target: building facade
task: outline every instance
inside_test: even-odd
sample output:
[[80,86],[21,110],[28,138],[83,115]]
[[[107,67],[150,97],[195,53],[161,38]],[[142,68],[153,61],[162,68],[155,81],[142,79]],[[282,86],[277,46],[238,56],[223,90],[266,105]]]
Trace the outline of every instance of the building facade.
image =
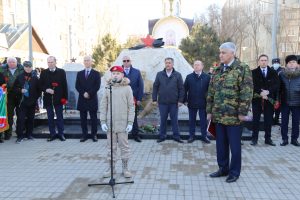
[[[263,53],[269,55],[272,60],[272,22],[274,11],[274,0],[227,0],[222,9],[222,27],[221,34],[224,39],[232,39],[237,45],[237,56],[249,64],[252,68],[257,65],[256,61],[258,56]],[[289,54],[300,54],[300,0],[278,0],[278,15],[276,51],[277,57],[283,58]]]

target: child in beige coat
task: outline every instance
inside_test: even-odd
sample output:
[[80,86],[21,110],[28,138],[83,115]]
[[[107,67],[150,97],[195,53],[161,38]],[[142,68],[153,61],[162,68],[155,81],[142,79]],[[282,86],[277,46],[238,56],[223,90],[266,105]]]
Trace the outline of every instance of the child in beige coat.
[[[129,85],[130,82],[129,79],[124,77],[123,68],[120,66],[115,66],[110,69],[112,76],[108,83],[112,88],[112,121],[113,153],[113,171],[115,174],[115,166],[117,159],[117,144],[121,150],[121,154],[123,174],[125,178],[131,178],[132,175],[128,168],[128,163],[130,155],[130,150],[128,142],[128,134],[132,129],[134,118],[134,103],[133,94],[130,86]],[[106,89],[102,98],[100,105],[100,115],[101,127],[103,131],[107,133],[107,145],[108,155],[107,159],[108,163],[108,169],[104,172],[103,177],[110,177],[110,172],[111,168],[110,163],[111,155],[111,140],[110,113],[110,90]]]

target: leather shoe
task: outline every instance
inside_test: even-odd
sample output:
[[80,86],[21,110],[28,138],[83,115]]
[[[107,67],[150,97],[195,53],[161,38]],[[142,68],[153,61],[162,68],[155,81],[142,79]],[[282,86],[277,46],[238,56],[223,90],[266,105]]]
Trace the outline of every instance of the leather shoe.
[[257,145],[257,141],[256,140],[252,140],[250,144],[250,145],[255,146]]
[[185,143],[179,138],[173,138],[173,140],[179,143]]
[[194,142],[194,138],[192,137],[191,137],[186,141],[189,143],[193,143]]
[[211,143],[210,142],[210,140],[205,136],[206,137],[201,137],[200,140],[207,144]]
[[65,135],[60,135],[59,137],[60,141],[65,141],[66,140],[64,136]]
[[87,139],[86,137],[82,137],[80,140],[80,142],[84,142],[88,140]]
[[229,183],[236,182],[239,177],[230,175],[226,178],[226,182]]
[[138,136],[133,136],[133,139],[137,142],[142,142],[140,137]]
[[4,141],[1,137],[0,139],[0,143],[4,143]]
[[299,147],[300,145],[300,143],[296,140],[292,140],[291,143],[293,145]]
[[56,139],[56,135],[52,136],[51,136],[46,140],[49,142],[54,141]]
[[223,172],[220,168],[219,170],[215,172],[210,174],[209,176],[212,178],[214,178],[226,176],[228,175],[228,172]]
[[92,136],[92,138],[93,142],[97,142],[98,140],[97,136],[95,135],[96,136]]
[[165,141],[167,139],[163,138],[159,138],[157,141],[157,143],[160,143]]
[[274,144],[272,140],[267,140],[266,139],[265,144],[272,146],[276,146],[275,142]]
[[281,144],[280,142],[280,146],[284,146],[288,145],[288,140],[283,140]]

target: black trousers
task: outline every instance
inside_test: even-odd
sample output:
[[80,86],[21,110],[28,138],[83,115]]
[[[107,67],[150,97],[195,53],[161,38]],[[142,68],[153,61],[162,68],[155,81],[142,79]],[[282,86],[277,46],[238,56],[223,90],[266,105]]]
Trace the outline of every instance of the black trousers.
[[[16,133],[18,138],[23,138],[32,136],[34,124],[35,110],[35,105],[31,106],[23,106],[23,105],[19,107],[17,114],[17,122]],[[26,131],[24,135],[24,130],[26,127]]]
[[264,126],[265,136],[265,140],[270,140],[271,138],[271,129],[273,122],[274,107],[273,106],[269,101],[264,100],[264,103],[260,102],[254,102],[252,103],[253,117],[253,127],[252,140],[257,141],[258,139],[259,129],[260,117],[263,112],[264,118]]
[[137,116],[139,111],[138,106],[135,106],[135,113],[133,127],[131,132],[134,137],[137,137],[139,132],[139,128],[137,120]]
[[80,111],[81,126],[82,130],[82,137],[87,137],[88,135],[87,117],[87,115],[88,111],[90,116],[91,122],[91,134],[92,136],[96,136],[97,132],[97,127],[98,123],[97,116],[97,111],[90,111],[84,110],[86,111]]

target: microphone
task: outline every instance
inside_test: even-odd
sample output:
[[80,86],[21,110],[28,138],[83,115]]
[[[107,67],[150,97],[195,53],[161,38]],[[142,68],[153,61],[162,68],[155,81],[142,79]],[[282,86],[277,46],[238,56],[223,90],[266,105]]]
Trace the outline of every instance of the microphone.
[[118,82],[117,81],[117,78],[113,78],[112,81],[114,83]]
[[109,87],[106,87],[106,89],[109,89],[112,85],[113,87],[113,84],[117,82],[117,78],[113,78],[108,84]]

